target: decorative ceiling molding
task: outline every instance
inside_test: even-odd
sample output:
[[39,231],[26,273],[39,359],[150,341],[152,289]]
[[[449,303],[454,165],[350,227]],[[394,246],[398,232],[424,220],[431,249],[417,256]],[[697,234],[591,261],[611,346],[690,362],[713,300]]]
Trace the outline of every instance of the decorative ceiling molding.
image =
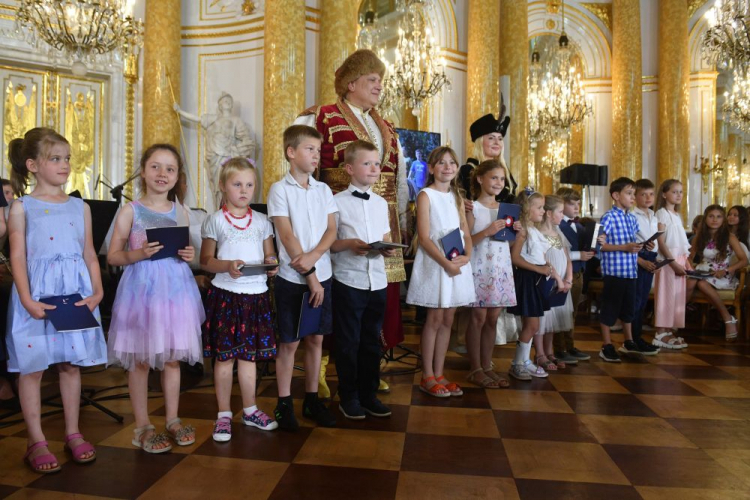
[[580,5],[582,6],[593,14],[612,32],[612,3],[597,3],[581,2]]
[[701,8],[704,4],[706,4],[708,0],[688,0],[688,19],[692,18],[696,11]]

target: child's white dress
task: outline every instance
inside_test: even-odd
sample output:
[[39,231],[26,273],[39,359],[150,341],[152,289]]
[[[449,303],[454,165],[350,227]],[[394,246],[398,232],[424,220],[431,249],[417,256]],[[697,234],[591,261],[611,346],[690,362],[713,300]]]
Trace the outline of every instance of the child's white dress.
[[[444,269],[426,253],[423,247],[431,242],[420,242],[415,259],[407,296],[407,303],[432,308],[450,308],[468,305],[476,300],[471,264],[461,267],[461,274],[451,278]],[[420,191],[429,197],[430,205],[430,239],[442,251],[440,239],[460,226],[459,211],[462,207],[457,207],[453,192],[442,193],[432,188],[428,187]]]

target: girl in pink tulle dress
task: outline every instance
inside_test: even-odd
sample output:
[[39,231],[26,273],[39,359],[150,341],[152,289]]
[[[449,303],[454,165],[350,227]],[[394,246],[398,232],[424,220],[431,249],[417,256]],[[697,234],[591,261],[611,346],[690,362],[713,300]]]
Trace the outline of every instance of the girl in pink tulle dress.
[[[150,453],[162,453],[171,450],[170,437],[177,445],[186,446],[195,443],[195,430],[190,426],[183,426],[177,416],[180,382],[180,360],[193,364],[201,362],[201,326],[205,316],[198,288],[188,265],[195,253],[192,246],[179,250],[178,257],[150,260],[162,247],[158,242],[147,243],[146,228],[188,225],[187,212],[176,200],[181,185],[177,183],[183,162],[174,146],[158,144],[146,149],[141,160],[141,198],[123,207],[117,217],[108,259],[109,265],[125,267],[114,303],[108,341],[109,363],[122,366],[128,371],[130,396],[136,422],[132,444]],[[166,433],[157,434],[149,419],[147,404],[148,396],[148,375],[150,369],[161,370],[166,412]]]

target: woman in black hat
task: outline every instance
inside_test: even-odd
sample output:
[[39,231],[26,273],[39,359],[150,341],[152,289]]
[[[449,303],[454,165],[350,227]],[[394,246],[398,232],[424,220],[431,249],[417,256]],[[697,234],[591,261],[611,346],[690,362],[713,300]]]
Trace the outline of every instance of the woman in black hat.
[[492,114],[485,115],[475,121],[470,127],[470,133],[473,144],[472,157],[467,159],[467,163],[461,166],[458,176],[459,185],[464,191],[464,198],[468,200],[474,200],[470,188],[472,171],[483,161],[490,159],[496,159],[506,171],[506,177],[508,181],[504,189],[497,197],[497,201],[510,203],[514,199],[517,184],[506,164],[502,155],[504,147],[503,140],[510,122],[510,117],[504,116],[505,108],[503,104],[501,108],[500,119],[496,119]]

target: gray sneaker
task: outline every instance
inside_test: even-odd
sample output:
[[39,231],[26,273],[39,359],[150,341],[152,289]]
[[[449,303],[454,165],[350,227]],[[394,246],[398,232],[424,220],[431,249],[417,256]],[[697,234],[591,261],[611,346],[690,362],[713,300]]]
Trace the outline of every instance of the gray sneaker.
[[566,351],[559,352],[555,352],[554,356],[560,361],[564,362],[567,365],[577,365],[579,360],[571,355]]
[[591,356],[585,353],[574,347],[572,347],[567,351],[569,355],[579,360],[580,361],[585,361],[590,360]]

